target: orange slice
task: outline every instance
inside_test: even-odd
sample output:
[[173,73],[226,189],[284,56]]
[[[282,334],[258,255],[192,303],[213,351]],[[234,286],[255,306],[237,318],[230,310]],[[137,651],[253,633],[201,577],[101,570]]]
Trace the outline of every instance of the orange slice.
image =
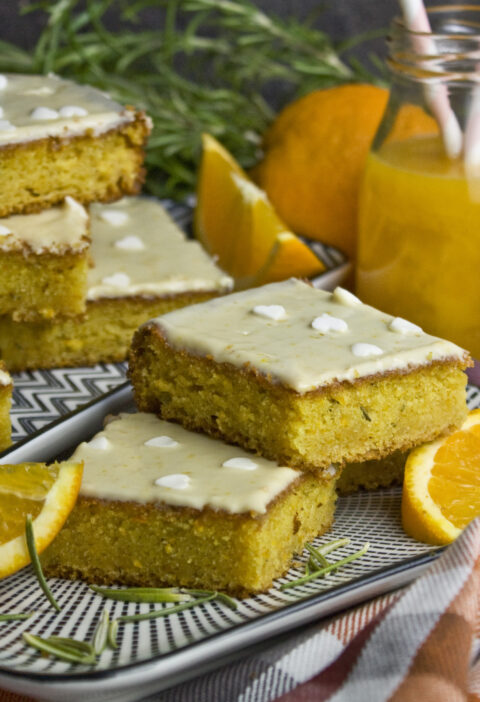
[[292,275],[292,261],[295,262],[296,277],[308,278],[317,275],[324,270],[323,264],[311,249],[292,233],[284,231],[277,235],[274,245],[264,265],[248,285],[253,287],[286,279]]
[[462,427],[452,434],[413,450],[406,463],[402,502],[402,521],[404,529],[409,535],[418,540],[433,544],[440,545],[451,543],[471,520],[480,515],[480,408],[470,412]]
[[56,463],[50,466],[40,463],[27,463],[16,465],[0,465],[0,578],[5,577],[19,570],[30,562],[25,537],[25,521],[28,514],[32,516],[37,552],[41,553],[51,542],[61,529],[66,519],[73,508],[80,488],[84,463],[66,462],[61,464]]
[[[279,280],[290,276],[307,277],[321,272],[325,269],[322,263],[303,242],[287,229],[274,210],[265,193],[252,182],[226,149],[210,135],[203,135],[203,152],[197,187],[197,204],[194,220],[194,233],[209,253],[217,258],[219,266],[236,279],[237,287],[245,287],[265,267],[266,272],[262,274],[262,281]],[[270,267],[272,272],[267,272]]]

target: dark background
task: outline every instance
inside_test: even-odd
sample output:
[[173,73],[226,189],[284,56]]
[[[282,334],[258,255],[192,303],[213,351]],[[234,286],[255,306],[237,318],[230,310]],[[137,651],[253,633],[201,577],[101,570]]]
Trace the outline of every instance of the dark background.
[[[375,29],[386,28],[398,10],[397,0],[259,0],[256,4],[260,9],[283,16],[292,15],[302,20],[314,12],[315,17],[314,26],[327,31],[334,40],[342,40]],[[45,22],[45,12],[35,12],[21,17],[18,10],[27,3],[21,0],[0,0],[0,39],[5,39],[27,49],[33,47]],[[162,20],[159,11],[152,10],[144,13],[144,24],[151,29]],[[363,57],[372,49],[377,52],[383,52],[383,43],[382,39],[363,45],[359,52]],[[114,14],[110,19],[112,29],[117,24]]]

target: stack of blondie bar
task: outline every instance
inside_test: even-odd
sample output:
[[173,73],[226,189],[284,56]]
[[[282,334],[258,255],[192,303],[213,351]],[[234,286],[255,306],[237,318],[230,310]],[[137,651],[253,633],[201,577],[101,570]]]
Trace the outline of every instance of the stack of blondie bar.
[[148,585],[177,585],[224,590],[243,594],[264,590],[287,569],[295,552],[301,551],[305,541],[325,532],[333,521],[338,478],[351,463],[361,467],[360,483],[372,483],[372,464],[378,472],[390,457],[454,429],[466,416],[464,368],[471,362],[467,353],[452,343],[427,335],[417,326],[364,305],[354,295],[340,288],[329,294],[299,280],[292,279],[185,307],[147,322],[134,334],[129,372],[139,413],[114,419],[93,441],[78,448],[74,457],[85,462],[84,480],[77,505],[61,533],[43,556],[48,574],[93,580]]
[[100,91],[52,76],[0,75],[0,356],[10,371],[47,367],[86,365],[101,361],[123,361],[133,332],[145,319],[230,289],[231,282],[204,253],[198,244],[186,240],[157,201],[135,197],[143,183],[143,149],[151,127],[150,118],[135,109],[122,107]]

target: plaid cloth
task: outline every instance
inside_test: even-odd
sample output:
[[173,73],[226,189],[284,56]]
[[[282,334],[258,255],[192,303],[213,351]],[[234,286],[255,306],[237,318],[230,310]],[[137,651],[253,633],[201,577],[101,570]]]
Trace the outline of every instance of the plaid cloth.
[[[480,702],[480,643],[478,622],[480,610],[480,519],[476,519],[462,535],[423,575],[407,588],[377,599],[329,620],[320,622],[254,655],[166,691],[148,697],[144,702],[303,702],[444,702]],[[0,691],[0,702],[22,702],[26,699]]]

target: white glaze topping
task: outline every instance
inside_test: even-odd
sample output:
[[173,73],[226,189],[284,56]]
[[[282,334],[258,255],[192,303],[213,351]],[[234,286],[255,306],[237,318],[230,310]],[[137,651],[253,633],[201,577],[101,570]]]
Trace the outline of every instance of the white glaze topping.
[[47,76],[33,75],[8,74],[0,77],[0,98],[6,120],[14,127],[14,131],[0,124],[0,144],[26,142],[53,136],[67,137],[86,133],[88,129],[94,136],[132,121],[135,113],[112,100],[102,92],[90,86],[79,85],[51,74]]
[[322,315],[314,319],[311,324],[312,328],[324,334],[330,332],[346,332],[348,329],[348,325],[346,321],[337,317],[334,317],[327,313],[323,313]]
[[340,287],[336,287],[332,294],[332,301],[348,306],[354,306],[362,304],[361,300],[351,292],[345,289]]
[[121,249],[125,250],[136,251],[140,251],[145,249],[145,245],[142,239],[137,236],[133,235],[128,235],[123,238],[115,241],[114,246]]
[[98,436],[94,438],[89,442],[89,448],[104,451],[108,450],[110,447],[110,443],[105,436]]
[[[249,460],[251,455],[238,448],[198,433],[188,432],[179,425],[160,420],[151,413],[121,414],[119,419],[112,420],[96,437],[106,437],[111,445],[107,452],[101,452],[91,448],[91,442],[81,444],[74,453],[73,460],[81,460],[85,462],[81,491],[81,495],[108,500],[133,501],[141,503],[158,502],[201,509],[207,506],[233,513],[265,513],[270,502],[299,477],[299,472],[286,467],[281,467],[271,461],[255,456],[256,470],[251,471],[227,469],[222,465],[231,458],[243,458]],[[157,450],[144,444],[157,436],[168,436],[179,444],[170,450]],[[164,487],[164,479],[182,475],[189,477],[189,485],[183,488]]]
[[161,448],[174,448],[178,446],[178,442],[168,436],[164,435],[160,436],[154,437],[146,441],[144,445],[147,446]]
[[191,481],[189,476],[185,474],[171,474],[161,477],[154,481],[156,486],[165,487],[171,489],[179,490],[183,490],[189,487]]
[[354,356],[361,358],[365,357],[382,355],[384,353],[383,349],[378,346],[374,344],[366,343],[362,342],[358,342],[352,345],[351,350]]
[[392,331],[402,334],[423,334],[423,331],[421,327],[411,322],[400,317],[396,317],[390,322],[389,327]]
[[102,279],[102,283],[107,286],[114,288],[126,288],[130,285],[131,281],[130,277],[126,273],[120,272],[116,272],[109,276],[107,276]]
[[127,223],[129,219],[128,213],[122,211],[111,209],[105,209],[99,212],[99,218],[104,222],[113,226],[121,226]]
[[224,467],[249,471],[254,470],[258,467],[256,463],[249,458],[241,457],[235,457],[224,461],[223,465]]
[[30,118],[35,121],[54,120],[59,119],[59,112],[56,110],[48,107],[42,106],[34,108],[30,114]]
[[56,254],[62,254],[70,250],[77,252],[84,250],[89,246],[88,228],[89,220],[88,214],[84,207],[71,197],[67,197],[62,204],[35,214],[23,215],[14,215],[0,220],[0,251],[28,251],[37,254],[48,252]]
[[278,305],[258,305],[253,308],[252,312],[257,315],[269,319],[277,320],[284,319],[286,315],[284,306]]
[[[388,329],[393,317],[363,304],[338,302],[338,295],[319,290],[299,280],[291,279],[286,281],[244,291],[172,312],[153,320],[171,346],[201,356],[209,355],[217,362],[227,362],[239,367],[248,365],[264,375],[301,393],[338,381],[353,381],[358,378],[393,370],[402,370],[428,364],[433,360],[448,359],[467,360],[468,353],[452,343],[426,334],[418,335],[399,334]],[[320,335],[311,327],[312,317],[324,313],[345,321],[349,329],[342,333]],[[286,318],[279,321],[270,321],[251,314],[253,306],[268,305],[273,302],[285,308]],[[374,345],[382,350],[382,355],[363,357],[354,356],[353,347],[358,344]],[[238,329],[248,334],[238,335]]]
[[189,241],[169,216],[159,202],[152,198],[130,197],[109,205],[93,204],[90,209],[92,241],[91,254],[95,265],[89,270],[87,299],[92,300],[103,298],[140,295],[151,296],[189,292],[213,291],[226,292],[232,288],[232,280],[221,271],[196,241]]

